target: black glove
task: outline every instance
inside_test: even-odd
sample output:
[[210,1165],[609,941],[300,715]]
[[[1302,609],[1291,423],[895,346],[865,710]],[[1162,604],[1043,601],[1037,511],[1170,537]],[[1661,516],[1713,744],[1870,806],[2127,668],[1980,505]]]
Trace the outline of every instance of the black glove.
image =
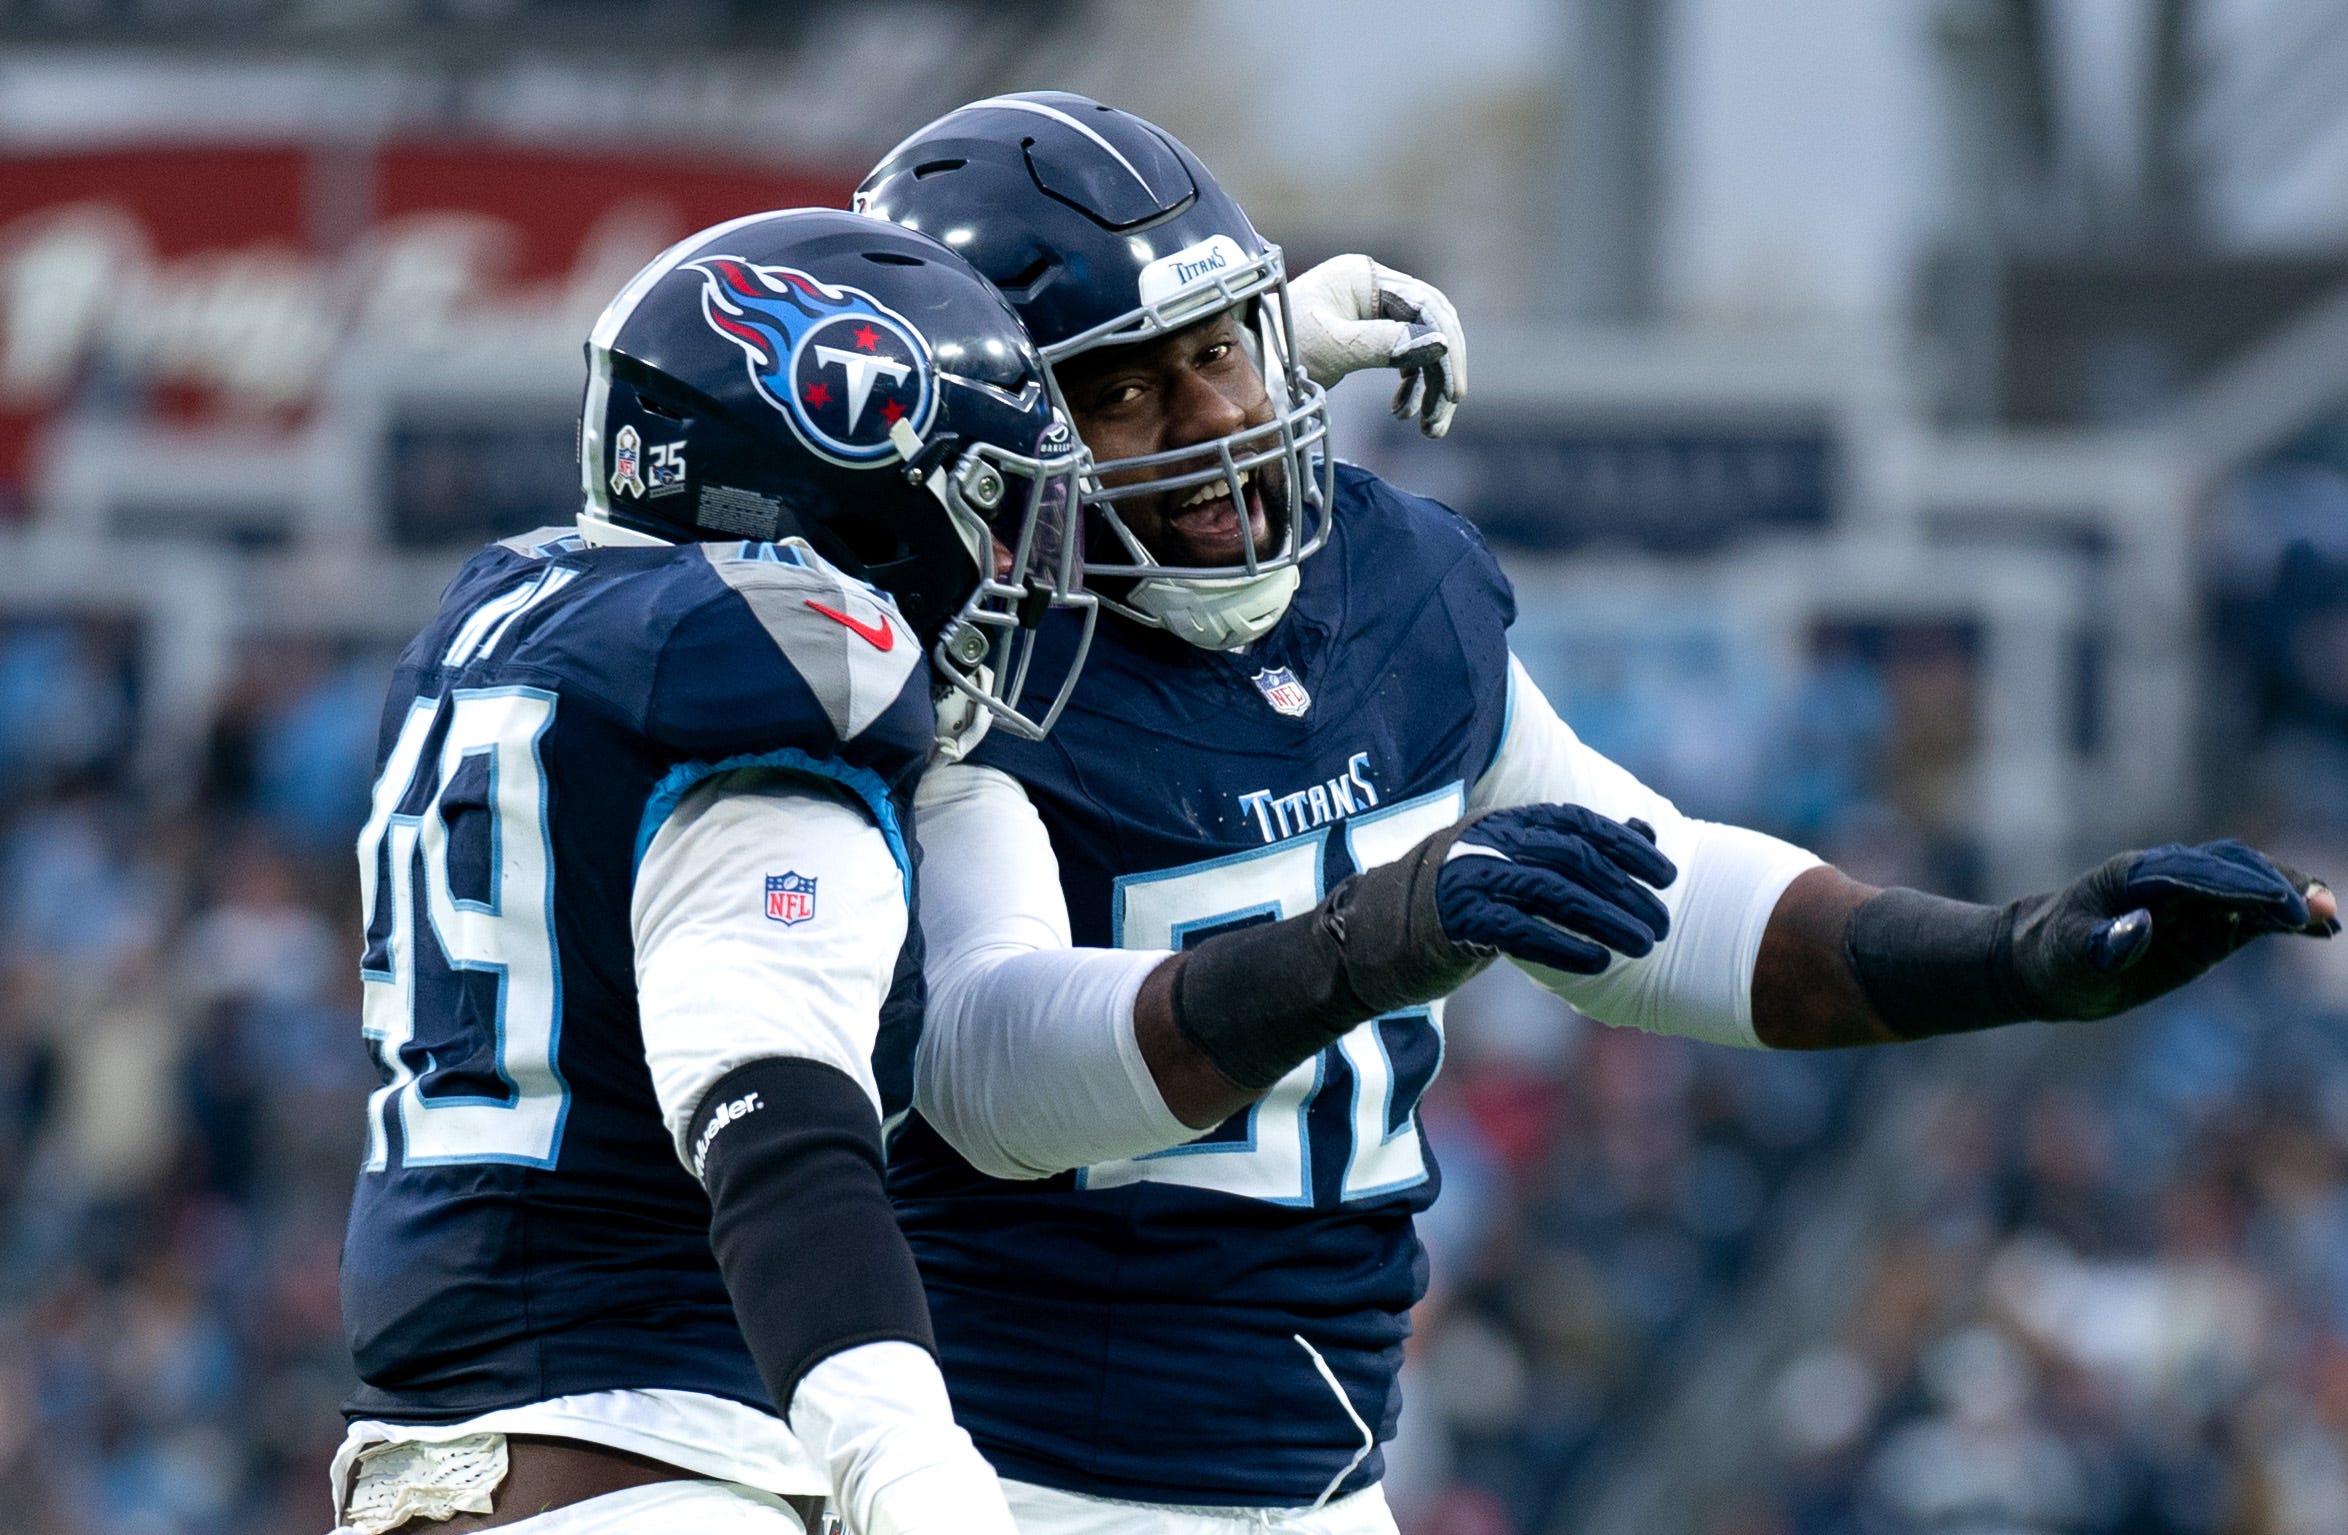
[[2036,1003],[2034,1016],[2051,1019],[2094,1019],[2124,1011],[2185,984],[2258,937],[2275,932],[2328,937],[2340,930],[2339,920],[2312,918],[2305,894],[2318,883],[2234,839],[2191,846],[2173,844],[2112,858],[2061,890],[2013,904],[2012,975],[2018,998]]
[[1571,973],[1597,974],[1616,953],[1642,958],[1669,932],[1668,911],[1650,888],[1667,888],[1676,878],[1676,866],[1655,846],[1653,829],[1642,822],[1620,823],[1578,805],[1535,804],[1491,812],[1475,819],[1453,844],[1438,874],[1436,897],[1444,933],[1451,940]]
[[2117,855],[2064,888],[1993,909],[1903,889],[1884,890],[1855,909],[1845,933],[1846,954],[1872,1007],[1892,1031],[1912,1038],[2029,1020],[2081,1020],[2108,1017],[2182,986],[2260,935],[2289,932],[2327,938],[2341,930],[2337,918],[2314,918],[2306,895],[2321,884],[2235,840],[2191,846],[2175,845]]

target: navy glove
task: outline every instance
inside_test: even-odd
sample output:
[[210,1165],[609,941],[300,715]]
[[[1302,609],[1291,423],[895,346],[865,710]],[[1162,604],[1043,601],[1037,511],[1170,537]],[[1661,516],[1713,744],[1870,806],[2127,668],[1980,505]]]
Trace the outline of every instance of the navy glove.
[[1456,942],[1571,973],[1596,974],[1604,970],[1614,953],[1643,957],[1668,933],[1669,913],[1650,887],[1667,888],[1676,878],[1676,866],[1656,848],[1652,828],[1636,820],[1625,825],[1577,805],[1535,804],[1491,812],[1476,819],[1453,843],[1437,877],[1436,900],[1445,936]]
[[2194,846],[2174,844],[2116,856],[2061,890],[2014,903],[2011,975],[2036,1017],[2054,1019],[2107,1017],[2186,984],[2257,937],[2276,932],[2328,937],[2340,930],[2339,920],[2313,918],[2305,896],[2319,882],[2231,839]]

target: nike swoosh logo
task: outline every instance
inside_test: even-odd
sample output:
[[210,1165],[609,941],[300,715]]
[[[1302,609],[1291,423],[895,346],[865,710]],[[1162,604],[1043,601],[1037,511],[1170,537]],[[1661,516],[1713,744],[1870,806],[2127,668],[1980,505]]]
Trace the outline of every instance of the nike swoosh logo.
[[868,624],[810,598],[805,605],[821,614],[838,622],[869,643],[878,651],[885,653],[893,649],[896,633],[884,615],[877,624]]

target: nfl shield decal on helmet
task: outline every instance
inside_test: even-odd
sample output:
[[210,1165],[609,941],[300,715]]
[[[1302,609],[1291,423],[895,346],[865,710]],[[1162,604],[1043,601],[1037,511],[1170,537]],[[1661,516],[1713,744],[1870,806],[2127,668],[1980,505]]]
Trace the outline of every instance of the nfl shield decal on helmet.
[[1266,699],[1279,714],[1291,717],[1301,717],[1309,710],[1311,696],[1289,668],[1269,668],[1255,674],[1252,680]]
[[893,461],[900,456],[890,433],[901,420],[918,435],[926,432],[936,404],[930,349],[920,330],[858,288],[828,286],[806,273],[780,266],[759,266],[728,256],[711,256],[685,265],[703,279],[703,314],[710,326],[742,348],[753,383],[815,454],[843,466],[864,467]]
[[816,880],[812,877],[802,876],[794,871],[766,877],[766,917],[788,926],[813,918],[816,913]]

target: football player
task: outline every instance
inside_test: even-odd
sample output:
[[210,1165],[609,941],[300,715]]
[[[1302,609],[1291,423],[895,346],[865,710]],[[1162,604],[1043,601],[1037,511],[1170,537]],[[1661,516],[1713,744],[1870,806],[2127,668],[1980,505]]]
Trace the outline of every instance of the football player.
[[996,1479],[949,1414],[919,1280],[882,1184],[882,1124],[906,1105],[921,1008],[908,797],[944,714],[1036,734],[1050,715],[1014,709],[1039,612],[1075,597],[1071,507],[1086,457],[1050,401],[1040,362],[1004,300],[960,259],[925,236],[840,211],[801,210],[744,217],[688,237],[634,276],[593,328],[579,448],[585,504],[575,526],[512,537],[473,557],[397,665],[383,719],[379,778],[358,848],[365,912],[365,1030],[381,1066],[341,1269],[346,1328],[360,1378],[333,1477],[345,1531],[800,1531],[795,1499],[831,1497],[855,1535],[963,1535],[1010,1530]]
[[[1861,886],[1802,850],[1748,830],[1693,820],[1577,740],[1508,652],[1512,592],[1475,531],[1450,511],[1331,458],[1320,382],[1394,351],[1381,336],[1332,359],[1327,342],[1387,313],[1374,268],[1358,283],[1291,294],[1279,255],[1183,145],[1143,120],[1073,94],[1041,93],[977,101],[914,133],[866,179],[857,206],[943,237],[1001,287],[1025,321],[1097,466],[1086,577],[1110,618],[1057,731],[1041,744],[999,732],[920,787],[931,1010],[916,1066],[915,1113],[891,1147],[890,1185],[923,1272],[955,1410],[998,1470],[1025,1535],[1283,1530],[1390,1534],[1378,1445],[1395,1430],[1403,1339],[1426,1276],[1411,1217],[1435,1196],[1439,1173],[1413,1113],[1442,1056],[1438,998],[1497,951],[1600,1020],[1741,1046],[1825,1047],[2115,1011],[2182,982],[2261,932],[2336,930],[2331,894],[2235,843],[2122,855],[2066,889],[1998,909]],[[1045,655],[1078,653],[1081,623],[1046,620]]]

